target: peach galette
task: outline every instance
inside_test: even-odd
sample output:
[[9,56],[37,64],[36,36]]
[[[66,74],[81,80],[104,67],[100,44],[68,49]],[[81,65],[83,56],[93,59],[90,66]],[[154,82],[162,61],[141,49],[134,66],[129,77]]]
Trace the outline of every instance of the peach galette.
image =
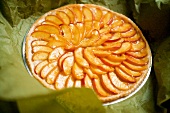
[[142,34],[140,30],[130,19],[123,15],[112,11],[104,7],[90,4],[71,4],[48,12],[38,19],[32,26],[26,37],[26,49],[25,51],[27,64],[33,76],[40,81],[43,85],[47,87],[55,90],[59,90],[64,88],[75,87],[84,87],[93,89],[94,91],[103,102],[107,102],[119,99],[128,95],[135,91],[138,87],[143,81],[146,76],[149,69],[151,65],[151,54],[150,49],[147,42]]

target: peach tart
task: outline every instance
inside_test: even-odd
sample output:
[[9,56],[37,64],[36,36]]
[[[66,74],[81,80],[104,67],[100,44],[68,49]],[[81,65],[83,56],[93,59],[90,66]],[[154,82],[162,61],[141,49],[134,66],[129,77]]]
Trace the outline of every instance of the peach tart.
[[64,88],[76,87],[80,88],[82,87],[91,88],[97,95],[100,100],[104,103],[111,102],[126,97],[135,91],[144,81],[151,66],[151,52],[148,44],[141,31],[130,19],[123,15],[110,10],[101,6],[90,4],[71,4],[50,11],[42,16],[33,24],[28,33],[25,40],[25,52],[26,62],[31,73],[38,81],[48,88],[55,90],[60,90]]

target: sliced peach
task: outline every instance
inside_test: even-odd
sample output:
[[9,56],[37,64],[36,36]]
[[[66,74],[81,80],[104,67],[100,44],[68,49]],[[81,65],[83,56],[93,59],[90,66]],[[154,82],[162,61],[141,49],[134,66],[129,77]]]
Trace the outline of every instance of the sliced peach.
[[65,76],[63,72],[60,72],[56,77],[55,83],[54,84],[56,85],[54,85],[56,89],[61,89],[65,88],[65,85],[67,80],[69,76]]
[[108,65],[102,64],[104,65],[100,65],[99,68],[104,71],[106,72],[110,72],[114,71],[114,68]]
[[82,8],[82,12],[84,16],[84,21],[92,21],[93,20],[93,16],[92,11],[88,8],[84,6]]
[[122,37],[127,38],[125,37],[129,38],[127,37],[132,37],[136,34],[136,30],[133,28],[128,31],[123,33],[121,33],[121,35]]
[[66,81],[65,86],[67,88],[74,87],[75,79],[71,76],[73,75],[69,75],[69,76]]
[[92,81],[90,77],[86,74],[83,80],[84,80],[84,86],[87,88],[93,88]]
[[121,34],[119,33],[114,33],[109,40],[110,41],[112,41],[117,40],[121,38]]
[[144,47],[141,51],[137,52],[126,52],[126,54],[132,56],[136,58],[140,58],[145,57],[148,53],[147,54],[147,49],[145,48]]
[[93,22],[91,21],[86,21],[84,22],[85,32],[85,37],[88,38],[91,36],[93,29],[92,30],[93,26]]
[[64,12],[68,15],[70,19],[70,23],[74,23],[75,17],[74,13],[68,8],[64,9]]
[[60,47],[64,47],[67,46],[67,42],[55,40],[52,40],[48,42],[47,45],[48,46],[52,48]]
[[98,78],[98,76],[91,71],[92,70],[88,68],[84,68],[84,72],[92,79],[94,78]]
[[119,66],[120,69],[129,75],[134,76],[132,77],[137,77],[141,75],[143,73],[136,71],[134,71],[128,68],[122,64]]
[[83,40],[84,38],[85,32],[85,28],[83,24],[84,23],[77,23],[76,25],[79,30],[80,34],[80,40]]
[[55,26],[51,25],[39,25],[41,26],[37,26],[35,30],[37,31],[41,31],[46,32],[52,34],[58,34],[56,35],[60,34],[59,28]]
[[124,38],[125,41],[134,42],[140,39],[140,35],[136,33],[134,36],[130,37],[128,37]]
[[118,66],[122,63],[120,62],[118,62],[112,61],[106,58],[100,58],[103,63],[109,66]]
[[50,60],[58,60],[60,56],[64,54],[65,52],[64,48],[60,47],[55,48],[49,55],[48,58]]
[[47,25],[57,26],[58,28],[58,25],[50,21],[47,21],[47,20],[43,22],[42,23],[43,26],[44,24]]
[[44,52],[48,52],[48,53],[52,51],[52,48],[45,46],[34,46],[33,48],[33,52],[43,51]]
[[122,54],[123,55],[117,55],[111,54],[113,55],[109,55],[109,56],[105,58],[113,62],[121,62],[125,60],[126,60],[126,55]]
[[118,19],[114,20],[113,21],[110,25],[112,29],[119,27],[117,26],[122,26],[124,22],[120,19],[116,20]]
[[[85,39],[81,41],[80,44],[81,47],[87,47],[93,45],[96,41],[100,39],[100,36],[97,30],[94,30],[92,33],[92,34],[91,38],[83,38]],[[95,34],[95,32],[96,32],[96,33]],[[93,33],[94,33],[94,34],[93,35]]]
[[99,8],[95,8],[93,12],[94,16],[96,21],[100,21],[103,15],[103,13],[101,9]]
[[99,21],[93,21],[93,29],[100,30],[101,24]]
[[131,47],[130,51],[139,51],[144,48],[146,44],[145,43],[145,42],[140,40],[140,41],[135,42],[137,43],[132,43],[132,49]]
[[131,56],[127,56],[127,62],[131,63],[135,65],[142,65],[140,66],[145,65],[148,63],[149,59],[147,56],[143,58],[139,58],[141,59],[137,58]]
[[[98,46],[95,48],[102,50],[109,50],[113,51],[118,50],[121,46],[122,45],[119,41],[119,43],[109,45],[103,46]],[[104,43],[103,42],[103,44],[104,44]]]
[[41,40],[40,40],[36,40],[31,43],[31,44],[33,47],[36,46],[42,46],[47,44],[49,42]]
[[106,74],[106,71],[101,70],[99,67],[90,65],[90,70],[91,68],[92,73],[99,75]]
[[91,48],[89,47],[90,48],[85,48],[84,51],[84,56],[85,58],[90,64],[98,66],[103,64],[102,63],[100,59],[95,56]]
[[74,51],[75,61],[81,66],[87,68],[89,67],[89,63],[83,58],[83,48],[79,48]]
[[70,19],[66,13],[61,11],[57,11],[56,13],[56,17],[57,15],[63,22],[63,23],[67,25],[70,24]]
[[149,67],[146,65],[142,66],[138,66],[130,63],[126,61],[123,61],[123,64],[130,69],[136,71],[142,71],[147,69]]
[[110,41],[110,40],[102,44],[105,46],[110,46],[115,45],[120,43],[121,45],[124,41],[124,39],[122,38],[114,41]]
[[63,69],[62,64],[65,58],[67,58],[69,56],[73,56],[73,52],[67,52],[64,54],[60,57],[59,56],[58,62],[58,66],[61,68],[59,69]]
[[70,75],[71,73],[74,62],[74,56],[68,56],[68,57],[64,59],[63,64],[62,62],[63,71],[66,75]]
[[113,14],[112,13],[108,11],[108,12],[105,13],[107,14],[104,14],[101,21],[103,21],[104,26],[106,24],[110,24],[113,20]]
[[117,54],[121,54],[126,52],[130,50],[131,48],[131,43],[129,42],[123,42],[122,45],[118,50],[112,51],[112,53]]
[[57,66],[57,62],[55,61],[56,62],[52,62],[43,67],[42,71],[41,72],[41,76],[43,79],[47,77],[48,73]]
[[124,23],[122,26],[118,26],[114,28],[111,29],[112,32],[125,32],[129,31],[132,27],[132,25],[128,23]]
[[104,97],[106,97],[110,95],[102,86],[100,82],[100,79],[93,79],[93,82],[92,82],[95,90],[98,94]]
[[79,7],[73,7],[72,10],[73,14],[74,12],[75,18],[76,23],[83,22],[83,16],[82,12],[81,12]]
[[70,24],[70,29],[72,34],[71,41],[74,45],[78,45],[80,41],[80,34],[79,30],[76,25],[72,24]]
[[59,25],[63,24],[63,21],[61,19],[54,15],[49,15],[45,17],[45,20],[52,22],[57,25]]
[[60,72],[59,67],[57,66],[51,70],[47,75],[46,80],[48,84],[54,84],[55,82],[56,77],[57,77]]
[[101,45],[110,38],[111,38],[112,35],[110,34],[104,34],[106,35],[102,35],[99,40],[98,40],[92,45],[96,46],[100,46]]
[[42,40],[49,41],[50,39],[50,34],[46,32],[40,31],[35,31],[37,32],[33,32],[31,35],[32,37]]
[[74,84],[74,88],[75,87],[81,88],[82,86],[82,81],[80,80],[75,80]]
[[116,94],[119,93],[119,90],[113,86],[108,76],[106,75],[108,74],[105,74],[101,75],[101,82],[104,88],[107,90]]
[[104,27],[99,30],[99,33],[102,34],[106,34],[110,32],[110,27],[109,29],[108,25],[104,25]]
[[44,66],[48,64],[48,62],[49,61],[45,60],[39,63],[35,66],[35,72],[36,74],[40,74],[40,73]]
[[63,33],[63,37],[69,41],[71,41],[72,37],[72,35],[71,31],[70,26],[63,24],[65,25],[61,25],[62,33]]
[[75,61],[72,67],[72,74],[74,78],[79,79],[83,79],[84,77],[83,68],[79,66]]
[[48,58],[48,54],[50,53],[39,51],[34,53],[33,54],[32,59],[33,61],[38,60],[46,60]]
[[112,83],[115,87],[121,90],[128,90],[129,88],[128,84],[127,83],[120,80],[118,76],[117,78],[117,76],[114,72],[110,72],[108,75],[108,76]]
[[127,74],[120,69],[121,68],[115,67],[115,71],[118,77],[123,80],[125,81],[132,82],[136,82],[136,79],[133,77]]
[[94,49],[93,52],[95,55],[95,56],[100,57],[105,57],[112,54],[111,53],[110,51],[106,51],[102,50]]

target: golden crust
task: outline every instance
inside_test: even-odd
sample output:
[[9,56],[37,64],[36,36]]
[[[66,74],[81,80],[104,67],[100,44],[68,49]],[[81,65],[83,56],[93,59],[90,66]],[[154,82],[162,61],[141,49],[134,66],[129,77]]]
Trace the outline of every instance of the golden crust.
[[[105,103],[120,99],[127,96],[133,92],[141,85],[145,78],[151,65],[151,54],[149,46],[147,42],[142,33],[135,23],[125,16],[110,10],[104,7],[91,4],[70,4],[72,5],[67,5],[48,12],[35,21],[27,35],[26,40],[26,47],[25,45],[26,53],[26,58],[27,64],[33,76],[46,87],[52,89],[56,90],[64,88],[67,86],[72,87],[86,87],[86,82],[84,78],[87,74],[91,77],[91,81],[87,81],[92,84],[92,88],[96,93],[101,101]],[[82,22],[80,22],[75,16],[74,20],[76,22],[72,22],[73,19],[67,20],[68,13],[60,14],[60,10],[63,13],[67,9],[71,10],[73,14],[73,8],[80,8],[80,12],[85,5],[87,13],[89,8],[93,16],[97,8],[104,13],[101,14],[106,15],[107,13],[111,13],[106,16],[101,18],[106,20],[99,21],[100,27],[98,30],[98,26],[94,29],[90,31],[85,28],[84,32],[81,32],[82,37],[87,31],[86,37],[80,39],[80,36],[77,40],[74,33],[78,33],[75,31],[78,30],[80,34],[80,27],[77,30],[77,22],[85,26],[85,13]],[[108,47],[107,54],[111,54],[115,55],[119,57],[116,61],[108,59],[105,54],[97,51],[98,56],[104,56],[105,59],[107,59],[107,62],[103,62],[103,60],[100,60],[100,57],[96,57],[94,52],[86,48],[97,49],[101,49],[105,51],[106,49],[102,47],[104,42],[110,43],[111,42],[115,42],[118,40],[110,40],[108,33],[112,35],[116,33],[124,33],[123,36],[131,36],[129,37],[125,37],[127,40],[121,43],[121,47],[109,48]],[[129,55],[133,57],[137,54],[136,59],[138,59],[144,55],[148,57],[148,61],[145,65],[146,69],[133,63],[128,64],[123,62],[123,60],[118,56],[123,55]],[[107,77],[110,79],[107,84],[101,77],[100,73],[107,74],[114,72],[119,80],[124,84],[127,85],[128,89],[122,90],[118,87],[111,83],[111,78]],[[133,72],[139,72],[143,74],[139,78],[129,74],[127,78],[127,72],[121,70],[117,64],[117,68],[108,64],[110,63],[119,62],[125,66],[129,70]],[[74,36],[74,40],[70,39],[64,39],[64,32],[68,32],[64,25],[68,26],[72,30],[71,32]],[[123,21],[123,25],[113,28],[110,27],[114,24],[117,26],[116,21]],[[88,63],[93,68],[87,67],[83,67],[83,64],[79,63],[80,60]],[[128,38],[132,38],[136,33],[140,38],[135,41],[128,40]],[[45,45],[39,43],[35,43],[36,47],[31,44],[36,40],[46,42]],[[76,53],[74,51],[78,48],[84,48],[79,52],[83,54],[75,56]],[[82,80],[80,85],[74,85],[76,81],[79,81],[78,78]],[[91,69],[93,74],[88,74],[91,72],[84,71],[85,68]],[[116,93],[112,92],[113,87],[121,92]],[[144,42],[145,46],[140,45],[137,43],[141,40]],[[66,84],[62,85],[58,82],[63,75],[62,83]],[[133,43],[136,50],[130,51]],[[52,49],[44,50],[43,51],[44,45]],[[58,51],[57,55],[52,54],[51,50],[54,51]],[[61,19],[60,15],[65,16],[65,20]],[[88,24],[90,21],[90,17],[86,18]],[[128,82],[132,78],[136,80],[133,82]],[[59,23],[61,21],[53,22],[57,19],[63,20]],[[103,36],[101,41],[98,38],[99,36]],[[93,37],[92,41],[87,37],[92,37],[93,33]],[[65,76],[73,76],[73,79],[69,79],[71,78]],[[54,18],[50,18],[49,14],[55,17]],[[129,49],[123,49],[129,45]],[[49,58],[49,55],[54,55],[51,57],[55,59]],[[45,59],[48,63],[42,63]],[[78,69],[78,74],[77,72],[72,69]],[[141,52],[145,50],[146,55]],[[85,43],[88,38],[88,45]],[[71,51],[74,54],[67,54]],[[57,64],[53,63],[53,61],[57,61]],[[75,64],[74,66],[74,62],[77,62],[78,66]],[[48,15],[49,20],[45,19]],[[63,63],[62,59],[67,60]],[[96,78],[99,83],[94,81]],[[128,31],[131,31],[134,33],[128,33]],[[64,41],[66,43],[57,43]],[[99,69],[94,71],[94,68]],[[91,20],[96,22],[98,20]],[[44,34],[40,35],[42,31]],[[74,60],[73,63],[70,59]],[[90,13],[86,15],[90,16]],[[105,21],[108,19],[110,19],[109,21]],[[115,23],[114,23],[113,19],[115,19]],[[110,28],[108,32],[107,28]],[[57,37],[61,35],[63,37]],[[141,48],[139,52],[138,48]],[[134,53],[132,56],[130,53]],[[97,91],[101,89],[103,91]],[[91,17],[93,19],[96,17]],[[112,20],[109,18],[111,16]],[[131,30],[136,30],[134,32]],[[70,34],[65,34],[68,36]],[[94,60],[89,60],[92,58]],[[64,69],[62,68],[64,64]],[[133,71],[133,66],[135,66]],[[69,70],[70,67],[72,70]],[[121,62],[118,60],[122,60]],[[57,71],[56,66],[58,69]],[[83,73],[84,75],[80,74]],[[57,85],[60,84],[61,86]],[[83,47],[81,45],[82,43]],[[78,15],[73,15],[74,16]]]

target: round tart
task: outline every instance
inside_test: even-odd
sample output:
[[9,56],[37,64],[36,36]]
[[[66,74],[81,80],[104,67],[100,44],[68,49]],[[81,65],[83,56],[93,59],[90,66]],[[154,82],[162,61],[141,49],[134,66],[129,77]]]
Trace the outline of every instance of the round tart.
[[144,81],[151,66],[151,54],[149,46],[146,40],[139,29],[130,19],[123,15],[110,10],[104,7],[91,4],[71,4],[48,12],[42,16],[33,24],[26,37],[25,54],[26,52],[26,62],[32,75],[44,85],[48,88],[56,90],[72,87],[84,87],[93,89],[101,101],[105,103],[117,100],[123,97],[126,97],[134,92]]

